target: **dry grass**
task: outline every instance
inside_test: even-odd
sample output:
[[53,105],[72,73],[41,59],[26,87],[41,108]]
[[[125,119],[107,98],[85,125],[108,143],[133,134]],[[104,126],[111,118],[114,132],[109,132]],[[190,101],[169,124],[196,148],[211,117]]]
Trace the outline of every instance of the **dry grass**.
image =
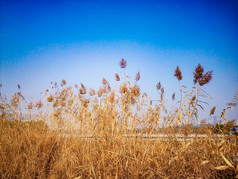
[[[60,85],[54,83],[51,90],[46,90],[44,100],[26,103],[18,85],[19,91],[10,100],[2,97],[0,107],[1,111],[0,126],[0,178],[226,178],[235,178],[238,174],[238,165],[234,158],[238,151],[237,140],[234,135],[232,142],[227,136],[224,140],[215,140],[211,131],[207,129],[208,138],[202,139],[196,137],[189,141],[184,140],[180,141],[173,137],[177,125],[183,125],[182,132],[185,136],[192,132],[190,126],[199,120],[197,107],[203,107],[198,99],[206,93],[200,88],[211,80],[211,75],[209,79],[199,71],[200,75],[195,75],[197,79],[195,87],[189,92],[185,93],[181,84],[182,76],[181,70],[177,67],[175,74],[179,81],[181,96],[181,100],[175,102],[174,109],[170,110],[165,107],[164,90],[160,82],[157,86],[160,98],[156,101],[151,101],[146,94],[141,92],[137,83],[140,79],[140,72],[136,75],[134,83],[130,81],[124,70],[124,82],[121,75],[116,74],[115,86],[113,91],[107,80],[103,78],[102,85],[98,91],[88,89],[82,84],[73,88],[67,86],[67,82],[63,79]],[[150,136],[165,132],[169,136],[168,140],[150,140]],[[28,121],[21,121],[23,111],[27,116],[31,116]],[[121,68],[126,68],[127,62],[123,59],[120,63]],[[221,118],[226,120],[224,111]],[[204,78],[206,82],[199,84]],[[143,134],[149,138],[144,139]],[[206,128],[202,129],[206,132]]]

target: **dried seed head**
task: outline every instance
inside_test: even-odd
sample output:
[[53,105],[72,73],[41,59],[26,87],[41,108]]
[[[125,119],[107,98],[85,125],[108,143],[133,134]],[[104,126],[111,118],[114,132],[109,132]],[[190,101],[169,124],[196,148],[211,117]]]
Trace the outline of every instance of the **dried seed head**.
[[109,99],[110,103],[114,103],[115,101],[115,92],[111,92],[109,96]]
[[147,93],[143,93],[142,98],[147,98],[148,97]]
[[36,103],[36,107],[39,109],[43,107],[43,105],[41,101],[40,99],[40,101]]
[[136,75],[136,76],[135,80],[138,81],[140,80],[140,73],[139,71]]
[[210,115],[213,115],[215,113],[216,107],[215,105],[211,110],[210,113]]
[[130,101],[133,106],[136,102],[136,101],[133,96],[132,96],[130,100]]
[[130,87],[132,95],[136,96],[136,97],[140,96],[140,87],[136,85],[132,86],[134,87]]
[[128,89],[126,83],[124,83],[120,86],[119,91],[120,93],[124,93],[128,92]]
[[50,95],[47,99],[48,102],[53,102],[54,98],[53,95]]
[[105,78],[103,78],[102,83],[103,85],[107,85],[108,82],[107,81]]
[[90,88],[89,91],[89,95],[92,96],[96,94],[95,90]]
[[59,106],[59,101],[57,100],[53,103],[53,107],[55,107]]
[[108,89],[106,90],[110,92],[111,91],[111,87],[109,83],[108,83],[106,87]]
[[64,89],[60,92],[60,99],[64,101],[66,100],[69,94],[68,92],[70,92],[67,90],[70,90],[66,88]]
[[33,103],[31,101],[28,105],[28,109],[32,109],[33,107]]
[[78,85],[76,84],[74,85],[77,90],[78,86]]
[[182,73],[180,69],[179,70],[179,66],[177,66],[176,70],[175,68],[175,72],[174,76],[176,76],[176,77],[179,81],[182,80],[183,76],[182,78]]
[[60,108],[61,109],[57,109],[54,113],[54,117],[59,117],[61,115],[62,109]]
[[198,80],[200,86],[202,86],[209,83],[212,79],[212,75],[213,71],[209,71],[205,73],[205,76],[204,74],[202,78]]
[[175,93],[173,93],[172,98],[172,100],[175,100]]
[[57,82],[56,81],[54,85],[56,89],[58,86]]
[[116,72],[115,77],[116,81],[120,81],[120,78],[118,74]]
[[160,90],[161,88],[161,83],[159,81],[156,86],[157,90]]
[[191,100],[191,101],[195,101],[196,97],[197,96],[193,96]]
[[16,92],[12,97],[11,101],[11,105],[15,107],[17,107],[19,105],[20,99],[18,94]]
[[195,69],[195,72],[193,72],[194,76],[194,84],[196,84],[200,78],[201,79],[203,77],[203,73],[204,69],[199,63]]
[[161,93],[164,94],[164,88],[162,86],[161,91]]
[[66,80],[62,79],[61,86],[62,88],[65,84],[66,86],[67,81],[66,83]]
[[21,88],[19,83],[18,85],[18,89],[20,89]]
[[90,101],[88,100],[90,99],[83,99],[82,102],[83,107],[86,108],[87,108]]
[[126,60],[125,60],[122,58],[120,62],[120,67],[122,68],[126,68],[127,64]]
[[101,87],[99,87],[99,90],[97,92],[98,97],[101,97],[103,93],[107,92],[106,91],[106,89]]
[[80,94],[86,94],[87,92],[86,88],[81,82],[81,88],[79,90]]

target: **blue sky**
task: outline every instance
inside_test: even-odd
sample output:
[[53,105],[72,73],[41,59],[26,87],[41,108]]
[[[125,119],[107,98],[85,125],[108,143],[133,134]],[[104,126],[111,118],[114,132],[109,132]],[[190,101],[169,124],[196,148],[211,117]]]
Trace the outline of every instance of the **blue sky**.
[[[164,87],[166,96],[169,100],[173,92],[179,92],[178,82],[173,75],[175,69],[178,64],[183,72],[182,84],[192,88],[193,82],[193,72],[195,67],[199,62],[206,70],[214,70],[212,82],[203,87],[213,99],[209,103],[217,106],[217,115],[219,115],[225,104],[231,101],[238,87],[238,51],[237,47],[238,41],[238,0],[196,1],[108,1],[104,0],[100,1],[24,1],[0,0],[0,81],[3,85],[3,92],[10,95],[17,90],[17,84],[21,84],[23,95],[28,96],[36,96],[50,86],[50,82],[65,79],[71,85],[82,83],[89,87],[97,89],[101,83],[102,78],[105,77],[114,86],[114,73],[120,73],[119,62],[123,57],[128,62],[127,73],[132,76],[140,70],[141,78],[139,84],[143,91],[148,93],[152,99],[157,98],[156,84],[159,80]],[[237,118],[238,112],[230,113],[230,118]]]

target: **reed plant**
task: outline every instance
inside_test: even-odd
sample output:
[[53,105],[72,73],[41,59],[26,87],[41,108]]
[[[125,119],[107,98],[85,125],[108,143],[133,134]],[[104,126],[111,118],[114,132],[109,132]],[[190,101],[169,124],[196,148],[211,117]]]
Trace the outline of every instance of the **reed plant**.
[[[226,178],[233,178],[238,177],[238,163],[236,157],[238,149],[236,136],[229,137],[224,134],[222,139],[218,138],[211,130],[207,129],[206,139],[196,136],[188,139],[188,135],[194,132],[193,125],[200,120],[198,107],[202,109],[206,102],[199,99],[206,99],[207,95],[201,87],[212,80],[212,71],[203,74],[203,67],[199,64],[196,68],[194,74],[194,87],[189,91],[185,91],[181,82],[183,73],[177,65],[174,76],[179,80],[180,98],[177,102],[174,93],[171,100],[175,107],[171,109],[166,108],[165,90],[160,81],[156,87],[160,97],[156,100],[151,100],[146,93],[142,92],[139,85],[141,76],[139,71],[132,79],[126,73],[127,62],[124,58],[119,63],[122,73],[116,73],[114,87],[103,77],[99,90],[88,88],[83,84],[68,87],[66,80],[56,83],[51,82],[52,87],[46,90],[43,98],[39,101],[26,101],[22,94],[20,84],[17,92],[9,99],[1,94],[0,113],[0,178]],[[219,120],[226,120],[226,111],[230,106],[226,106]],[[237,103],[237,93],[232,101],[233,105]],[[214,115],[215,107],[211,109],[210,115]],[[158,137],[163,134],[166,138]],[[178,137],[179,131],[182,135]]]

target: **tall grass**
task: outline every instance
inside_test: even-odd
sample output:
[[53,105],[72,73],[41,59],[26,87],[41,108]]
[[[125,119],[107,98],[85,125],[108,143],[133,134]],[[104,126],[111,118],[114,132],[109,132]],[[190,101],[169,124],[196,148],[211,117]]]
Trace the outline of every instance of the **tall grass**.
[[[190,140],[186,140],[186,136],[193,132],[192,125],[199,122],[198,108],[203,109],[205,101],[200,100],[206,98],[207,94],[203,91],[202,86],[210,82],[212,78],[212,71],[203,74],[203,69],[201,65],[197,66],[194,73],[194,87],[186,93],[181,83],[182,77],[182,71],[177,67],[175,71],[175,77],[179,80],[180,94],[180,99],[176,101],[174,93],[172,97],[175,108],[167,109],[164,96],[165,90],[159,81],[157,85],[159,100],[150,100],[146,93],[142,93],[137,83],[140,79],[139,71],[134,79],[130,79],[125,70],[127,63],[123,58],[120,63],[124,75],[115,74],[115,83],[113,89],[104,77],[98,90],[89,89],[82,84],[70,88],[64,79],[60,84],[51,82],[52,88],[46,90],[44,97],[41,101],[26,101],[22,95],[20,84],[17,91],[10,100],[1,95],[0,140],[0,178],[211,178],[238,177],[238,164],[235,158],[238,149],[236,136],[229,137],[227,136],[221,140],[217,140],[211,129],[205,129],[208,138],[194,137]],[[167,134],[166,140],[153,139],[160,133]],[[178,140],[175,135],[179,125],[183,140]],[[228,108],[225,108],[219,120],[226,120],[225,113]],[[215,106],[211,110],[211,115],[215,114]],[[232,103],[237,103],[237,93]],[[23,113],[29,119],[23,121]]]

